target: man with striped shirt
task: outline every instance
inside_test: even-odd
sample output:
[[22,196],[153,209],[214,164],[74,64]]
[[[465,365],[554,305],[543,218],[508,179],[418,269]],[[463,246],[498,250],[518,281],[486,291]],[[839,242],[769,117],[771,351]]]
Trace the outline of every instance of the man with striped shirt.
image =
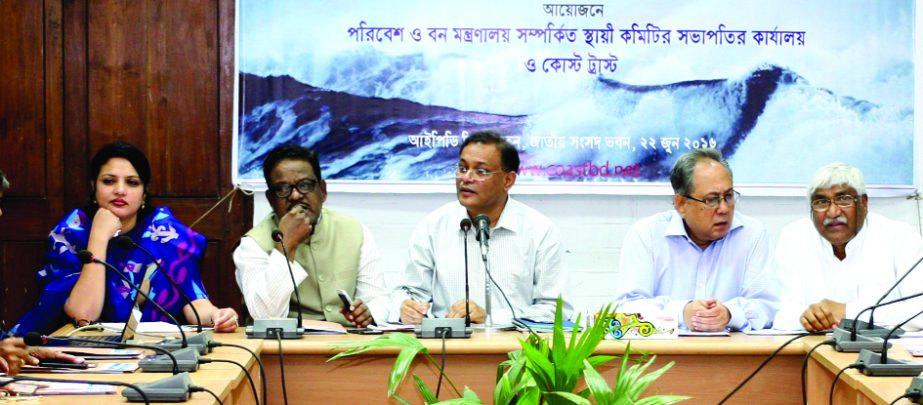
[[[508,193],[515,183],[519,166],[518,150],[496,133],[488,131],[471,134],[462,145],[458,163],[451,168],[456,174],[457,200],[447,204],[430,213],[418,224],[411,237],[409,259],[403,275],[403,281],[393,294],[391,320],[409,324],[419,324],[425,316],[460,318],[466,317],[465,292],[466,262],[470,287],[470,314],[472,323],[484,323],[488,315],[485,303],[489,292],[491,319],[497,325],[509,324],[514,316],[547,321],[553,319],[557,296],[563,296],[565,317],[569,316],[571,305],[567,302],[566,279],[561,263],[561,236],[556,226],[539,212],[511,198]],[[485,266],[478,243],[475,239],[476,227],[469,231],[462,230],[460,223],[466,218],[472,221],[480,214],[486,214],[490,220],[489,250]]]

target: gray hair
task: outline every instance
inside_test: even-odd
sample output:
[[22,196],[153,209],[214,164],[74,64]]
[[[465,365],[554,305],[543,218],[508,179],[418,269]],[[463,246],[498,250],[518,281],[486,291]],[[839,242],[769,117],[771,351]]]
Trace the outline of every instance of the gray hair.
[[10,188],[10,183],[7,178],[5,174],[0,169],[0,190],[6,190]]
[[694,175],[694,170],[697,163],[706,159],[713,160],[723,165],[727,170],[733,180],[733,173],[728,164],[719,150],[712,148],[703,148],[693,150],[680,156],[672,168],[670,176],[671,184],[675,194],[686,196],[692,194],[694,187],[693,181]]
[[809,199],[813,196],[818,189],[823,189],[838,186],[844,186],[853,188],[859,196],[866,195],[866,191],[863,173],[856,167],[840,162],[834,162],[823,167],[816,171],[808,187],[807,195]]

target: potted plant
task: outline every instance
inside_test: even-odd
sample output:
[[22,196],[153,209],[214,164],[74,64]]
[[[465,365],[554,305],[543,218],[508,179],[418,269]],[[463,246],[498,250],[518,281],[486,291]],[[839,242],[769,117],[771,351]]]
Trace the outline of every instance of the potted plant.
[[[551,340],[533,333],[527,339],[520,339],[521,349],[508,354],[509,358],[498,365],[497,380],[493,395],[493,403],[498,404],[622,404],[673,404],[688,397],[668,395],[642,397],[643,393],[652,382],[672,367],[673,361],[657,370],[644,374],[657,357],[632,351],[629,344],[623,356],[593,355],[598,345],[610,331],[612,317],[609,305],[605,306],[590,326],[581,332],[574,327],[568,340],[563,327],[562,302],[559,296]],[[346,350],[335,355],[330,360],[354,356],[378,348],[395,347],[400,349],[389,377],[388,394],[404,404],[411,403],[395,394],[417,355],[421,354],[442,373],[440,365],[414,336],[401,333],[390,333],[371,341],[346,343],[336,345]],[[427,404],[483,404],[478,395],[466,387],[461,392],[446,374],[442,375],[457,398],[440,401],[430,388],[417,376],[413,376],[417,388]],[[612,387],[596,368],[620,357],[622,362]],[[581,324],[579,314],[575,325]],[[581,382],[585,388],[577,390]]]

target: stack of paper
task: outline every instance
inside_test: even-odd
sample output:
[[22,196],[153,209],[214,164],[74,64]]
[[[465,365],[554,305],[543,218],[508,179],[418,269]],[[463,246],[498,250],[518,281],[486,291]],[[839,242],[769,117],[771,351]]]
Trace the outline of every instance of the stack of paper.
[[[513,325],[520,331],[527,331],[530,329],[535,332],[549,333],[553,331],[554,323],[552,322],[546,322],[538,321],[528,318],[517,318],[513,320]],[[571,332],[575,326],[574,322],[570,320],[562,321],[563,328],[565,332]],[[577,331],[582,330],[582,327],[578,327]]]

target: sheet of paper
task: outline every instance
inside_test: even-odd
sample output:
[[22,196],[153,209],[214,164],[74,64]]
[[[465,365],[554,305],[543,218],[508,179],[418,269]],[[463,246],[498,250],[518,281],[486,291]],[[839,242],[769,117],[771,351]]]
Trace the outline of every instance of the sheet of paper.
[[390,323],[378,322],[378,325],[372,325],[368,326],[369,329],[376,330],[380,330],[384,332],[405,331],[411,332],[414,331],[415,325],[409,324]]
[[[143,334],[148,333],[178,333],[178,329],[176,325],[166,322],[156,321],[158,322],[140,322],[135,332]],[[100,324],[107,329],[120,331],[124,329],[124,323],[104,323],[106,322]],[[186,332],[198,330],[195,326],[184,325],[183,328]],[[210,328],[202,328],[205,329],[212,329]]]
[[778,336],[791,335],[797,335],[802,334],[807,332],[803,330],[788,330],[766,329],[760,330],[749,330],[742,332],[748,335],[761,336],[773,336],[780,335]]
[[680,329],[679,332],[679,336],[730,336],[730,332],[726,331],[710,332],[703,332],[691,331]]

